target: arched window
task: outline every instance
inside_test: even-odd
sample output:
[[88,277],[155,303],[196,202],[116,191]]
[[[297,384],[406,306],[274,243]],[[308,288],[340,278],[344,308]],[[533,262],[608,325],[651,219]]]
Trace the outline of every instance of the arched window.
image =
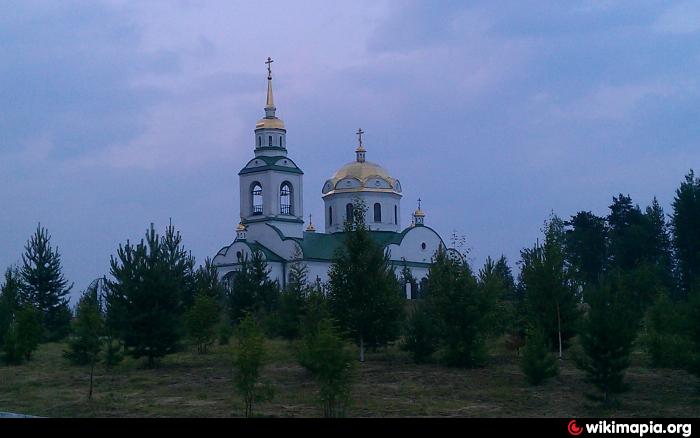
[[254,182],[251,187],[251,195],[252,215],[263,215],[263,194],[262,187],[259,182]]
[[279,137],[280,147],[284,147],[283,140],[283,138],[285,137],[281,136]]
[[329,225],[333,226],[333,212],[332,207],[329,207]]
[[374,206],[374,222],[380,223],[382,219],[381,216],[381,207],[380,203],[375,203]]
[[257,146],[260,147],[261,147],[261,136],[258,136]]
[[283,182],[280,188],[280,213],[284,215],[293,215],[293,204],[292,202],[293,198],[292,187],[289,182]]
[[271,139],[274,138],[270,135],[269,137],[268,135],[268,144],[269,142],[268,146],[270,146],[271,148],[273,140]]
[[399,225],[398,224],[398,216],[397,207],[395,204],[394,209],[394,218],[395,224]]
[[353,212],[354,208],[352,203],[348,203],[346,206],[346,221],[352,221],[353,219]]

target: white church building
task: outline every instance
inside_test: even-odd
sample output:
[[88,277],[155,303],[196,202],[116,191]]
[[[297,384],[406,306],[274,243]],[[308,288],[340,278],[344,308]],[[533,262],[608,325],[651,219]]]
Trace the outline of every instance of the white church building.
[[[345,219],[352,214],[354,200],[360,199],[367,207],[365,221],[373,238],[389,252],[391,261],[398,274],[405,265],[419,282],[427,275],[431,259],[440,246],[445,246],[439,234],[425,224],[425,215],[419,204],[408,227],[402,229],[401,218],[402,187],[400,181],[381,166],[366,160],[367,151],[362,143],[362,130],[358,130],[359,144],[355,151],[355,159],[341,167],[322,185],[321,194],[324,204],[324,232],[317,231],[311,221],[305,226],[303,204],[303,173],[299,165],[289,155],[284,122],[277,117],[273,96],[270,64],[272,60],[268,58],[267,98],[264,117],[255,124],[254,155],[239,172],[240,204],[240,220],[234,241],[221,249],[213,259],[221,278],[229,278],[240,266],[243,259],[251,257],[253,251],[261,251],[270,269],[270,277],[284,287],[288,279],[289,266],[299,260],[307,266],[309,282],[325,282],[336,250],[343,244]],[[416,293],[409,284],[406,288],[407,299],[414,297]]]

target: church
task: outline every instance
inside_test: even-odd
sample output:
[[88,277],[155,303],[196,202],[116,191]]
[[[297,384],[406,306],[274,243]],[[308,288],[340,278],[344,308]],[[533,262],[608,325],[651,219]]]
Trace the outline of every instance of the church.
[[[240,206],[240,222],[237,227],[235,240],[217,253],[213,260],[221,279],[230,278],[245,258],[250,258],[254,251],[262,252],[270,269],[270,277],[284,287],[288,278],[288,269],[291,264],[299,261],[307,266],[309,282],[325,282],[336,250],[343,244],[345,219],[352,214],[354,202],[361,199],[367,207],[365,222],[373,238],[389,252],[391,262],[397,273],[407,266],[418,283],[426,277],[432,257],[440,246],[446,247],[440,235],[425,223],[426,216],[419,203],[408,226],[402,229],[401,214],[402,186],[400,180],[392,176],[385,168],[366,159],[368,152],[362,141],[363,130],[358,130],[358,144],[355,150],[355,159],[339,168],[322,186],[321,193],[324,205],[324,232],[317,231],[311,221],[305,226],[303,204],[303,172],[298,163],[292,159],[294,147],[287,145],[285,124],[276,114],[273,92],[271,66],[272,60],[268,57],[267,95],[264,117],[256,123],[254,133],[254,155],[239,172]],[[409,300],[418,294],[409,283],[406,287],[406,296]],[[451,256],[460,257],[457,251],[449,250]]]

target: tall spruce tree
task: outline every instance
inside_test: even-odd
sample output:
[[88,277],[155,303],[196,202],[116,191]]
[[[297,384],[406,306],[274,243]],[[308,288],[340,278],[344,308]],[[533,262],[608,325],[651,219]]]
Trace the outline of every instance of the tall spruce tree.
[[31,304],[39,313],[46,340],[60,340],[68,334],[70,327],[71,312],[68,306],[68,295],[72,287],[64,277],[62,270],[60,255],[58,249],[51,246],[51,237],[46,229],[39,224],[35,232],[30,238],[25,246],[25,251],[22,257],[22,267],[20,271],[22,282],[23,301]]
[[113,309],[118,309],[118,320],[121,325],[120,331],[129,354],[136,358],[147,357],[149,366],[154,367],[157,359],[174,351],[183,333],[182,315],[184,310],[183,301],[193,280],[187,276],[191,274],[192,259],[182,246],[180,233],[175,231],[173,226],[169,225],[164,236],[158,236],[152,224],[146,235],[146,239],[135,245],[129,242],[119,246],[116,257],[111,258],[111,274],[113,279],[108,281],[110,296],[109,302]]
[[543,244],[537,243],[534,247],[521,251],[521,264],[520,283],[524,290],[525,304],[530,325],[538,327],[544,330],[549,342],[558,349],[560,359],[568,339],[574,336],[576,323],[579,315],[577,290],[571,279],[564,257],[564,224],[558,217],[554,216],[545,225],[545,240]]
[[390,263],[389,255],[372,237],[365,223],[366,205],[360,200],[355,200],[353,214],[344,224],[344,243],[336,252],[329,273],[329,299],[331,311],[342,329],[354,338],[360,349],[360,362],[364,361],[366,346],[376,347],[395,340],[398,336],[403,315],[404,298],[397,278]]
[[692,289],[700,278],[700,178],[696,177],[692,169],[677,189],[672,205],[673,209],[671,224],[673,232],[672,240],[674,253],[677,260],[681,294],[682,298],[688,298]]

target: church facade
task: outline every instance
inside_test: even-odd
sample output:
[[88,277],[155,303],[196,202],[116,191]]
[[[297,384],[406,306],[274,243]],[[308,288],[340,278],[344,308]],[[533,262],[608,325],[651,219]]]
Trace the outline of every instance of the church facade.
[[[345,220],[352,212],[355,201],[361,200],[367,208],[365,220],[371,235],[390,255],[390,259],[398,274],[404,267],[408,267],[418,282],[425,278],[432,258],[439,247],[445,247],[443,240],[438,233],[425,224],[425,214],[420,207],[412,213],[412,222],[403,229],[401,222],[401,207],[402,189],[400,181],[392,176],[381,166],[366,160],[367,151],[362,142],[362,130],[358,131],[358,145],[355,151],[355,159],[341,167],[322,186],[321,195],[324,202],[324,232],[317,231],[312,223],[305,224],[303,205],[303,172],[297,162],[291,158],[287,147],[285,123],[277,117],[273,94],[270,64],[272,60],[268,58],[267,96],[264,117],[256,123],[254,133],[254,155],[239,172],[240,208],[240,222],[236,229],[236,239],[217,253],[213,260],[222,279],[230,278],[240,266],[242,261],[256,251],[262,252],[270,269],[270,277],[284,287],[288,279],[289,265],[299,261],[307,266],[309,282],[326,282],[335,251],[343,244]],[[409,283],[406,287],[406,295],[409,299],[415,296],[416,292]]]

